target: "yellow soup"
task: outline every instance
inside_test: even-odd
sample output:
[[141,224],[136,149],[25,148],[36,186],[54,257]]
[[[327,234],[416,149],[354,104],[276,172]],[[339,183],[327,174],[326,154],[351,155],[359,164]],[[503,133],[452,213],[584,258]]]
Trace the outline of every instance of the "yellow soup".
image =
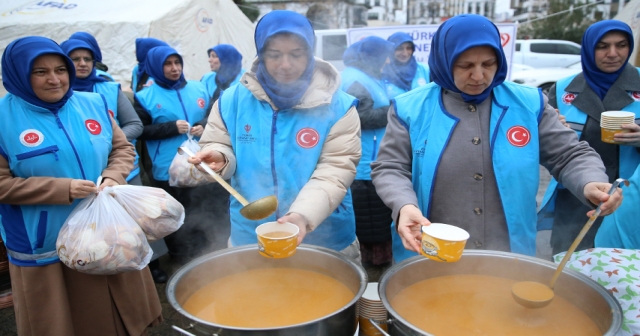
[[183,308],[196,317],[221,325],[248,328],[261,328],[280,327],[302,323],[326,316],[345,306],[354,297],[354,293],[341,282],[331,277],[312,271],[289,268],[252,269],[215,280],[197,291],[184,303]]
[[507,335],[530,336],[603,335],[596,325],[584,312],[561,297],[556,295],[549,306],[538,309],[527,309],[516,303],[512,297],[511,290],[515,280],[490,276],[476,275],[453,275],[428,279],[416,283],[404,289],[389,301],[391,305],[397,313],[413,325],[424,331],[437,336],[480,335]]

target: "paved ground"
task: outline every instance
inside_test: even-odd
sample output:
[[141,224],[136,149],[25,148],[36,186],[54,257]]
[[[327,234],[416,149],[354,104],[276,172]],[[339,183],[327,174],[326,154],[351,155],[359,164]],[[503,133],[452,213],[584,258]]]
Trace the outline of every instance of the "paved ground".
[[[180,316],[169,304],[166,299],[165,290],[165,285],[156,285],[156,287],[162,304],[165,321],[160,325],[153,328],[150,332],[150,336],[158,336],[179,335],[170,326],[175,325],[180,326]],[[17,335],[13,308],[0,309],[0,336],[10,336]],[[228,230],[221,225],[213,230],[213,244],[210,249],[211,252],[225,247],[228,234]],[[538,256],[549,260],[551,255],[548,241],[550,236],[550,232],[540,232],[538,239]],[[174,264],[169,257],[166,255],[160,258],[162,267],[171,274],[179,268],[179,265]],[[373,267],[367,269],[370,282],[377,282],[381,275],[386,269],[386,267]],[[538,202],[540,202],[543,193],[542,191],[547,185],[549,180],[549,176],[545,169],[541,167],[541,191],[538,195]],[[220,198],[214,198],[216,204],[225,204],[227,200],[222,192]]]

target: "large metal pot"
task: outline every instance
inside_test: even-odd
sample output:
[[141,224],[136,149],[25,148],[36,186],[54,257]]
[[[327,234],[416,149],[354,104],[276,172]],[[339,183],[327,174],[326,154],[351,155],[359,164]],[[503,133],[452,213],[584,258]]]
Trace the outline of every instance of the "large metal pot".
[[[192,334],[201,335],[234,336],[254,335],[267,336],[319,336],[323,335],[348,336],[354,335],[357,325],[356,304],[367,286],[367,276],[365,270],[345,255],[325,248],[305,244],[298,246],[295,256],[283,259],[271,259],[263,257],[259,254],[257,245],[247,245],[218,251],[195,259],[178,270],[167,283],[167,300],[182,316],[182,328]],[[330,315],[301,324],[278,328],[257,329],[231,327],[217,324],[197,318],[184,310],[182,306],[191,295],[204,286],[221,277],[253,269],[273,267],[288,267],[314,271],[330,276],[342,282],[356,294],[349,303]]]
[[[408,259],[393,266],[384,273],[379,283],[379,292],[381,300],[391,316],[389,329],[389,333],[394,336],[425,335],[430,335],[412,325],[400,316],[390,304],[390,300],[403,289],[417,282],[427,279],[442,276],[460,274],[470,274],[487,275],[511,279],[519,281],[530,280],[548,284],[557,266],[551,262],[540,259],[512,253],[493,251],[465,250],[461,259],[455,263],[441,263],[419,256]],[[562,297],[585,312],[595,323],[605,336],[614,336],[621,326],[622,318],[622,311],[616,299],[603,287],[588,277],[572,270],[565,268],[555,285],[555,295]]]

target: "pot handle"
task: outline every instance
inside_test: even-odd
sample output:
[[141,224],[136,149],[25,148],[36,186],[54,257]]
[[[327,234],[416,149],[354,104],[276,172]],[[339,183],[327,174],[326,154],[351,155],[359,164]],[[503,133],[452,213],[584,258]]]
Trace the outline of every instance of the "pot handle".
[[[378,330],[382,335],[387,336],[391,336],[378,325],[378,322],[377,322],[371,318],[368,319],[372,326]],[[392,323],[392,320],[390,319],[386,321],[388,325]]]
[[189,336],[195,336],[197,335],[188,332],[174,325],[172,325],[172,328],[177,331],[181,334]]

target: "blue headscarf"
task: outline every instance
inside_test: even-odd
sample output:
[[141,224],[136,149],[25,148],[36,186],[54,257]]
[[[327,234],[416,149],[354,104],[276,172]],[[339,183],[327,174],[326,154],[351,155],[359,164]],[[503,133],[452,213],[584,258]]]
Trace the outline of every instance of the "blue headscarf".
[[[256,75],[259,82],[276,107],[280,110],[288,109],[298,104],[300,100],[310,85],[315,65],[315,60],[313,54],[315,43],[315,35],[311,24],[307,18],[295,12],[283,10],[275,10],[267,14],[257,23],[255,33],[255,41],[258,54],[259,63]],[[298,80],[293,83],[287,84],[279,83],[268,73],[264,63],[264,50],[269,40],[279,34],[292,34],[300,38],[302,42],[306,44],[308,61],[306,69]]]
[[[503,83],[508,71],[506,59],[501,44],[500,34],[497,28],[493,23],[483,16],[470,14],[456,16],[444,22],[438,29],[432,41],[430,57],[428,62],[431,76],[434,82],[445,89],[455,92],[460,93],[465,102],[476,104],[483,102],[491,93],[493,88]],[[463,93],[456,87],[453,76],[453,65],[461,54],[467,50],[478,46],[485,46],[492,47],[496,54],[498,62],[497,72],[488,88],[478,95],[470,95]]]
[[51,103],[45,102],[38,98],[32,88],[30,79],[33,66],[35,59],[41,55],[50,54],[60,55],[66,64],[69,77],[69,86],[73,85],[75,78],[75,68],[73,63],[63,51],[57,43],[47,38],[38,36],[30,36],[15,40],[8,45],[4,51],[1,63],[3,85],[7,91],[21,98],[31,104],[37,106],[56,112],[65,105],[67,101],[73,94],[71,87],[64,96],[57,102]]
[[384,65],[390,53],[394,50],[393,43],[376,36],[369,36],[350,45],[345,51],[343,55],[343,61],[346,66],[357,68],[373,78],[380,78],[382,68]]
[[164,74],[164,63],[170,56],[175,55],[180,59],[180,63],[184,65],[182,58],[175,49],[167,46],[161,46],[150,49],[146,57],[146,71],[155,81],[175,90],[179,89],[185,80],[183,72],[179,79],[174,81],[166,78]]
[[411,57],[407,62],[403,63],[399,61],[395,58],[395,50],[404,43],[411,43],[413,51],[415,51],[415,45],[412,38],[409,34],[402,32],[398,32],[391,35],[387,40],[394,44],[394,49],[390,54],[390,63],[385,66],[383,70],[383,78],[400,88],[406,91],[412,90],[410,89],[418,67],[416,59],[413,55]]
[[[602,100],[610,88],[624,69],[634,48],[634,41],[631,29],[626,23],[616,20],[605,20],[593,24],[586,30],[583,36],[582,41],[581,55],[583,74],[588,85]],[[605,35],[613,31],[617,31],[626,34],[629,45],[629,54],[623,66],[618,70],[612,73],[608,73],[604,72],[598,68],[595,62],[595,50],[596,46]]]
[[107,80],[97,75],[95,66],[96,60],[90,45],[83,40],[75,39],[71,39],[63,42],[60,46],[63,50],[65,54],[70,57],[70,55],[74,50],[79,49],[85,49],[89,51],[94,59],[91,73],[87,77],[83,79],[76,77],[72,87],[76,91],[89,92],[93,92],[93,87],[96,82],[106,82]]
[[146,71],[146,60],[149,50],[155,47],[162,46],[169,46],[166,42],[153,38],[138,38],[135,40],[136,50],[136,58],[138,62],[137,77],[139,79],[143,76]]
[[215,79],[216,85],[222,89],[226,89],[229,85],[237,76],[240,72],[242,67],[242,56],[234,46],[227,44],[220,44],[208,50],[207,52],[214,51],[220,60],[220,67],[216,73],[216,77]]
[[102,62],[102,57],[101,50],[97,41],[94,36],[86,32],[76,32],[69,37],[69,39],[76,39],[84,41],[90,45],[94,55],[94,59],[99,62]]

